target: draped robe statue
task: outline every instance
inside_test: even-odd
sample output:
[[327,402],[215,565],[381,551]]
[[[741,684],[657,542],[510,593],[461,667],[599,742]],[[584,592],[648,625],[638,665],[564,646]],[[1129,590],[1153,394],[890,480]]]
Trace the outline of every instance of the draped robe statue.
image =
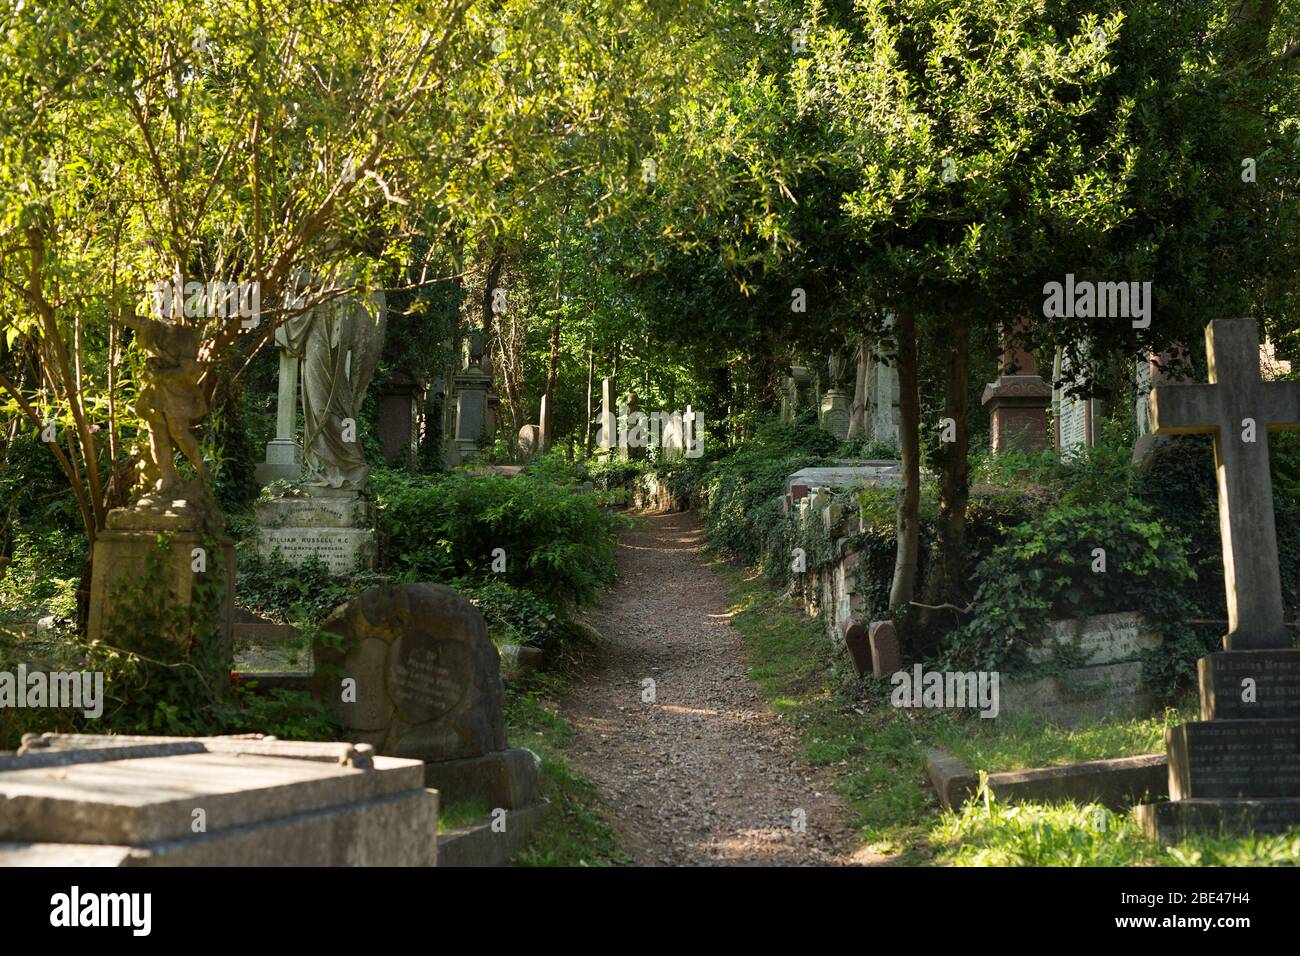
[[380,358],[386,324],[386,299],[382,289],[370,294],[338,293],[339,285],[335,283],[333,295],[327,290],[327,301],[284,323],[288,351],[301,360],[305,427],[303,447],[307,486],[312,487],[358,491],[364,489],[370,470],[364,459],[357,423],[364,394]]

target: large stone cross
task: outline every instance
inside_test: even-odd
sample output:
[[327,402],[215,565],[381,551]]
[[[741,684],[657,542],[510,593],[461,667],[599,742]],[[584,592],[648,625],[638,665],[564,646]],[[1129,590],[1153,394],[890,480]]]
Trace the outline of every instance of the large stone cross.
[[1252,319],[1212,320],[1205,330],[1210,384],[1165,384],[1152,389],[1150,403],[1152,429],[1155,434],[1213,433],[1218,487],[1219,513],[1229,625],[1224,641],[1225,650],[1288,648],[1294,644],[1284,624],[1267,436],[1269,430],[1300,429],[1300,382],[1265,382],[1260,377],[1258,324]]

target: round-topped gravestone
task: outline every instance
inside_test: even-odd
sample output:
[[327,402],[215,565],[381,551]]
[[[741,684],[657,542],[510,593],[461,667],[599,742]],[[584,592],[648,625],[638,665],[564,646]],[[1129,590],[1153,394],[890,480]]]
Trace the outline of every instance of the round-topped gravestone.
[[506,748],[498,651],[491,642],[483,615],[464,596],[442,585],[421,583],[372,588],[332,614],[316,642],[312,693],[328,703],[353,738],[373,745],[380,754],[436,761],[479,756]]

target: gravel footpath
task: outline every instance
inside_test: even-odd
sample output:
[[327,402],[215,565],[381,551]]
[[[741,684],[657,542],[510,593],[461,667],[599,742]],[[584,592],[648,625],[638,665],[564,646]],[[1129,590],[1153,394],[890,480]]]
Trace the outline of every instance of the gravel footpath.
[[[869,852],[859,851],[846,804],[800,760],[796,736],[770,711],[749,678],[742,639],[729,625],[724,581],[705,561],[703,529],[696,514],[644,514],[644,526],[622,536],[618,551],[619,581],[589,618],[605,640],[593,663],[571,682],[562,709],[576,732],[569,756],[574,767],[595,782],[607,804],[609,821],[636,865],[840,865],[878,862]],[[646,678],[654,681],[655,703],[643,702]],[[806,830],[796,829],[801,810]]]

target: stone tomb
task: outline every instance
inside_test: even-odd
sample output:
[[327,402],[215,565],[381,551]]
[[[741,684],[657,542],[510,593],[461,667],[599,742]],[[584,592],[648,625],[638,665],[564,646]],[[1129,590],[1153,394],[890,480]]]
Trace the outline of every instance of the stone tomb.
[[525,820],[531,821],[540,805],[536,792],[540,760],[527,749],[508,749],[502,711],[503,693],[499,657],[481,613],[465,597],[442,585],[420,583],[372,588],[333,614],[323,628],[342,640],[318,640],[312,693],[329,704],[353,738],[373,746],[380,754],[425,760],[425,784],[440,790],[444,804],[473,800],[507,810],[519,826],[506,825],[512,841],[518,839]]
[[1006,717],[1029,713],[1070,728],[1097,719],[1144,716],[1155,711],[1159,703],[1155,695],[1142,684],[1142,652],[1159,647],[1163,640],[1150,621],[1139,612],[1120,612],[1048,623],[1042,641],[1027,652],[1032,665],[1046,666],[1056,661],[1067,647],[1072,665],[1058,674],[1038,677],[1003,678],[1000,693],[1000,713]]
[[1150,395],[1151,428],[1155,434],[1211,433],[1214,441],[1229,623],[1223,652],[1207,655],[1198,662],[1202,720],[1166,729],[1170,801],[1136,806],[1133,816],[1149,835],[1167,843],[1195,831],[1242,833],[1278,832],[1300,824],[1300,656],[1284,622],[1267,439],[1267,431],[1300,428],[1300,382],[1265,382],[1260,375],[1258,326],[1253,319],[1211,321],[1205,332],[1210,384],[1161,384]]
[[349,573],[359,568],[373,568],[376,560],[376,515],[373,503],[364,492],[311,487],[309,493],[287,495],[258,501],[255,506],[258,525],[258,553],[266,557],[278,554],[291,565],[304,564],[313,558],[320,559],[333,573]]
[[176,738],[46,734],[26,736],[17,755],[0,755],[0,866],[431,866],[436,864],[438,795],[425,787],[419,761],[377,756],[368,747],[339,743],[302,743],[255,737]]

